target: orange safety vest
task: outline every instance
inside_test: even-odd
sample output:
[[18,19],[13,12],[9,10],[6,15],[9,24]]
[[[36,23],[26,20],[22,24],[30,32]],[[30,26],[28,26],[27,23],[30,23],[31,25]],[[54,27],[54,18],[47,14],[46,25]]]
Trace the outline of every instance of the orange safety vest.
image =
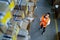
[[43,17],[45,16],[42,16],[40,24],[40,26],[43,25],[43,27],[46,27],[49,20],[49,16],[46,20],[46,18]]

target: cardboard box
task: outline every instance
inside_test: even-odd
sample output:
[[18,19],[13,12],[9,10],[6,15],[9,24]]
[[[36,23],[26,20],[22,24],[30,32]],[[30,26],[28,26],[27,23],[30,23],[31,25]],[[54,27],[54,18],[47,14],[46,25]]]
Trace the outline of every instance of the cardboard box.
[[12,37],[12,30],[7,30],[6,33],[7,35],[11,35]]
[[4,33],[0,28],[0,35]]
[[28,33],[30,29],[30,22],[27,27]]
[[20,28],[19,29],[18,24],[14,29],[14,34],[17,35],[18,35]]
[[18,10],[14,10],[10,13],[12,13],[12,17],[16,12]]
[[31,13],[31,17],[34,13],[34,7],[30,7],[29,11],[28,12],[29,17],[30,15]]
[[23,37],[24,37],[28,36],[29,32],[28,34],[28,30],[22,29],[21,28],[18,34],[19,35]]
[[26,9],[26,5],[22,5],[21,8],[21,10],[25,11]]
[[7,29],[8,28],[4,25],[5,26],[0,27],[0,31],[3,33],[5,33]]
[[[15,20],[19,20],[23,19],[23,17],[24,11],[20,10],[15,10],[13,13],[13,17]],[[25,15],[24,14],[24,16],[25,16]]]
[[10,26],[9,27],[6,32],[6,34],[11,35],[15,34],[16,35],[17,34],[19,29],[20,29],[17,24],[17,22],[15,22],[12,18],[11,21],[10,21],[12,25]]
[[21,16],[23,12],[24,14],[24,11],[20,10],[15,10],[11,13],[14,15],[16,15]]
[[34,13],[35,12],[29,12],[28,17],[33,17]]
[[26,9],[27,3],[29,2],[26,2],[30,0],[22,0],[21,5],[20,3],[21,7],[21,10],[25,11]]
[[19,5],[21,6],[17,5],[16,5],[14,9],[15,10],[24,10],[25,12],[26,8],[26,5]]
[[35,3],[38,1],[36,0],[30,0]]
[[29,23],[29,21],[28,20],[24,20],[20,22],[20,27],[23,29],[27,29],[27,27]]
[[18,26],[14,27],[16,26],[12,27],[11,27],[7,29],[6,34],[11,35],[17,35],[18,33],[20,28]]
[[12,28],[15,24],[16,23],[14,19],[12,18],[11,17],[10,22]]
[[28,4],[29,8],[28,6],[29,12],[34,11],[34,3],[33,2],[29,2]]
[[14,29],[14,25],[13,23],[11,27],[10,25],[6,31],[6,34],[11,35],[12,35]]

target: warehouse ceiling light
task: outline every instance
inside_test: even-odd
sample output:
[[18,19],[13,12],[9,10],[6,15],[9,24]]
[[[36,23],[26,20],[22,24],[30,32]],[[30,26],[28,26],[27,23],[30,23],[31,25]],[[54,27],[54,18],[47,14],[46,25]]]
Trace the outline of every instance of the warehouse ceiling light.
[[59,6],[60,5],[55,5],[55,8],[58,8]]

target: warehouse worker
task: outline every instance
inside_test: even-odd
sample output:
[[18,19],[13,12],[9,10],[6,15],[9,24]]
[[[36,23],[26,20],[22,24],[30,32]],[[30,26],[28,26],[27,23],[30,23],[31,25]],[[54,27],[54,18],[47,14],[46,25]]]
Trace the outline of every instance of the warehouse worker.
[[43,29],[42,35],[45,31],[45,29],[50,23],[50,16],[49,18],[50,14],[51,13],[48,13],[44,15],[40,18],[40,24],[41,28],[40,29],[44,28]]

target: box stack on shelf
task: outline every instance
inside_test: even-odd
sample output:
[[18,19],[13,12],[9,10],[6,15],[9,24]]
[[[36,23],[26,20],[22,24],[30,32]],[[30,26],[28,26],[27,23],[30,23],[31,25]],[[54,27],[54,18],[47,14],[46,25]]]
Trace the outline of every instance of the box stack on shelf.
[[[7,28],[6,24],[7,22],[11,17],[11,9],[10,11],[9,6],[10,4],[8,3],[12,3],[8,1],[10,0],[0,0],[0,31],[3,31],[5,34],[5,32]],[[2,24],[2,28],[1,26]],[[2,9],[1,10],[1,8],[2,8]],[[3,34],[3,33],[2,32],[2,34]]]
[[[2,29],[3,34],[10,35],[12,37],[12,40],[17,40],[17,35],[23,35],[27,37],[28,35],[30,33],[28,32],[30,28],[30,23],[33,22],[34,19],[34,9],[35,7],[34,6],[36,6],[36,0],[10,0],[8,5],[8,3],[6,7],[3,6],[3,8],[5,8],[5,10],[7,10],[7,11],[4,11],[4,9],[2,10],[2,13],[0,12],[0,16],[1,14],[4,13],[4,16],[2,17],[3,19],[2,19],[2,23],[4,23],[7,24],[7,26],[5,24],[4,27],[0,27],[0,29]],[[2,5],[0,5],[1,7]],[[0,11],[1,11],[1,8]],[[20,2],[20,1],[22,1]],[[23,31],[21,32],[21,31]],[[1,3],[0,4],[1,4]],[[0,18],[1,19],[1,18]],[[9,19],[9,20],[8,20]],[[22,33],[23,32],[23,33]],[[25,35],[26,34],[26,35]]]
[[34,4],[36,7],[36,4],[37,0],[30,0],[35,3]]
[[[0,32],[2,32],[2,34],[8,33],[6,34],[11,34],[11,32],[13,28],[11,28],[10,30],[6,30],[9,28],[8,24],[7,24],[12,17],[11,13],[15,6],[15,0],[9,0],[11,1],[7,0],[0,0]],[[1,8],[2,8],[2,9],[1,10]],[[14,23],[13,22],[13,24],[14,24]],[[2,25],[2,26],[1,27],[1,25]],[[4,36],[4,35],[3,34],[3,36]],[[6,39],[5,38],[5,40],[6,40]]]
[[[30,23],[33,22],[34,19],[33,15],[34,15],[34,9],[35,7],[34,7],[35,5],[34,2],[31,2],[29,0],[27,0],[27,9],[29,11],[25,12],[25,15],[26,15],[25,20],[27,20],[25,21],[25,24],[27,24],[27,25],[25,25],[23,24],[24,23],[24,20],[23,23],[22,22],[20,22],[21,23],[20,25],[23,24],[23,26],[20,27],[23,27],[23,31],[22,30],[20,30],[20,34],[19,35],[25,36],[24,34],[25,34],[25,32],[24,32],[25,30],[24,29],[26,29],[26,33],[28,33],[27,36],[29,33],[28,32],[29,32],[30,29]],[[26,21],[29,23],[26,23]],[[23,32],[21,33],[21,31]],[[26,28],[25,28],[26,27]],[[28,32],[27,31],[28,31]],[[24,33],[24,34],[23,34]]]
[[29,23],[30,22],[26,20],[23,20],[22,22],[21,20],[20,27],[26,30]]
[[24,19],[24,11],[20,10],[14,10],[12,13],[14,20],[19,21],[23,19]]
[[20,29],[20,28],[17,23],[18,22],[14,21],[14,19],[11,19],[9,25],[7,26],[9,26],[5,33],[7,35],[11,35],[9,36],[8,37],[12,36],[10,37],[12,37],[12,40],[17,40],[17,36]]
[[29,10],[29,14],[28,15],[32,13],[33,16],[34,12],[34,3],[33,2],[29,2],[28,7],[29,5],[28,9],[29,8],[28,12]]
[[[14,9],[17,10],[18,12],[21,11],[19,14],[18,13],[15,13],[19,15],[23,11],[24,13],[23,15],[20,15],[23,16],[24,15],[24,18],[23,19],[22,22],[20,22],[20,26],[21,28],[27,30],[28,29],[29,30],[30,29],[30,26],[27,25],[30,25],[30,24],[34,20],[33,14],[34,15],[34,9],[35,7],[34,7],[36,3],[37,0],[22,0],[20,4],[20,7],[19,7],[19,5],[16,5]],[[22,18],[18,18],[18,20]],[[28,22],[26,23],[26,21]],[[22,26],[23,23],[23,26]],[[21,8],[20,7],[21,7]],[[19,9],[20,8],[20,9]],[[16,11],[15,11],[16,12]],[[24,24],[25,23],[25,24]]]
[[[9,19],[13,16],[11,16],[11,11],[14,9],[15,5],[16,5],[14,0],[0,0],[0,12],[1,16],[0,16],[2,19],[1,18],[1,22],[3,25],[7,25],[8,20],[11,20]],[[2,8],[2,9],[1,10],[1,8]]]
[[7,29],[5,25],[4,26],[0,26],[0,35],[6,32]]

